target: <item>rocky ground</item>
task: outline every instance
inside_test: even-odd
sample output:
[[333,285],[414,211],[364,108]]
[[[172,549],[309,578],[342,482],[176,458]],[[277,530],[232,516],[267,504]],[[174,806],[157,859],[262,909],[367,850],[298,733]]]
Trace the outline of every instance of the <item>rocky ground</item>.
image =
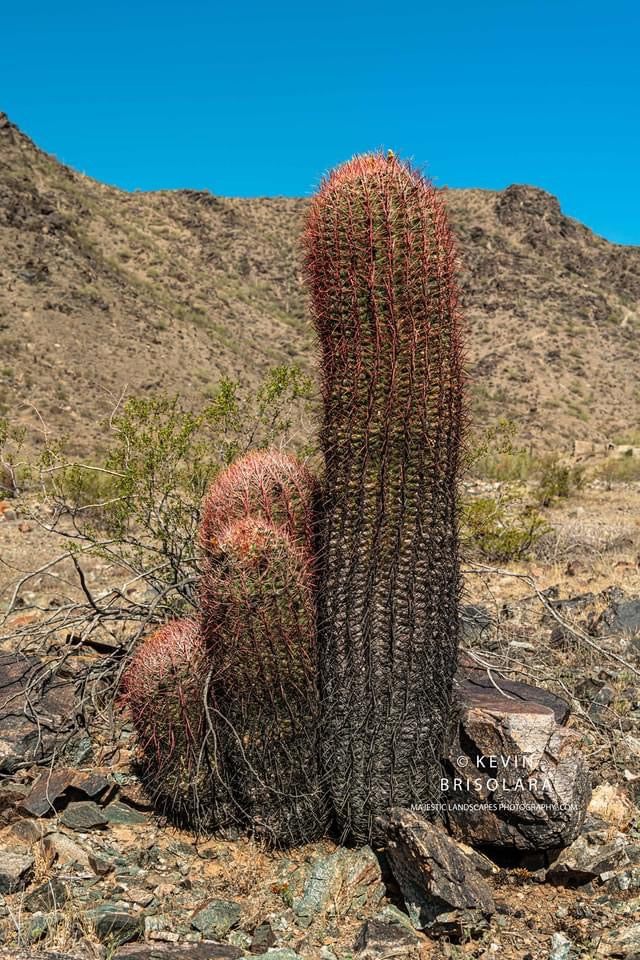
[[[528,753],[548,779],[555,797],[576,803],[577,813],[543,811],[539,785],[515,789],[538,804],[535,811],[448,814],[447,830],[429,827],[417,812],[392,811],[384,850],[341,848],[329,839],[294,850],[272,853],[250,839],[201,839],[156,818],[136,779],[134,746],[127,719],[100,713],[88,727],[76,721],[78,664],[106,656],[104,649],[66,651],[65,669],[46,680],[62,649],[16,651],[9,639],[0,652],[0,957],[22,957],[41,952],[64,957],[197,960],[267,955],[271,960],[414,957],[605,958],[640,956],[640,834],[637,817],[640,774],[640,486],[594,483],[546,514],[551,526],[533,561],[498,570],[467,563],[463,665],[458,688],[464,711],[445,765],[452,780],[457,769],[480,774],[480,787],[469,786],[465,799],[498,795],[486,785],[491,771],[477,770],[477,746],[484,755]],[[0,552],[4,565],[3,607],[9,600],[9,581],[53,557],[57,551],[16,502],[4,505],[0,529]],[[13,623],[35,615],[28,608],[32,593],[43,606],[57,603],[67,588],[64,569],[32,583]],[[117,574],[98,559],[86,569],[90,584],[106,583]],[[28,693],[33,676],[41,677],[44,696],[35,708]],[[50,760],[53,746],[62,731],[65,746]],[[537,693],[515,683],[535,684]]]

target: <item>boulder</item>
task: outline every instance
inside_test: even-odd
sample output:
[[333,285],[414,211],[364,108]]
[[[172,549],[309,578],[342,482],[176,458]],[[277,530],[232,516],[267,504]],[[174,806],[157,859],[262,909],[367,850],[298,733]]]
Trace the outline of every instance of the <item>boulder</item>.
[[4,850],[0,850],[0,894],[13,893],[22,889],[30,883],[34,872],[34,857],[29,854]]
[[370,847],[366,846],[355,850],[341,847],[329,855],[304,864],[291,876],[288,885],[288,896],[299,926],[307,927],[319,916],[323,914],[330,916],[357,912],[365,907],[376,907],[384,895],[384,891],[379,862]]
[[391,808],[383,824],[386,840],[385,850],[392,873],[399,886],[412,924],[418,929],[433,932],[441,916],[457,910],[476,911],[486,917],[492,915],[495,909],[490,888],[472,864],[441,826],[430,823],[416,812],[402,808]]
[[240,906],[234,901],[214,899],[202,905],[192,914],[191,925],[202,933],[205,939],[217,940],[224,937],[232,928],[238,924],[242,913]]
[[385,960],[395,958],[403,958],[403,960],[420,960],[421,947],[423,942],[415,932],[397,924],[386,923],[376,919],[371,919],[364,922],[356,938],[354,945],[354,951],[359,960]]
[[2,681],[0,692],[0,773],[11,774],[20,768],[36,762],[44,762],[50,757],[60,737],[68,731],[74,714],[73,706],[75,698],[73,685],[69,681],[50,676],[50,670],[41,659],[18,654],[0,653],[0,674]]
[[472,845],[528,851],[546,851],[564,847],[576,838],[582,825],[591,793],[589,770],[579,748],[580,739],[577,733],[560,725],[557,721],[566,719],[566,704],[551,694],[533,687],[496,680],[498,687],[483,685],[472,675],[466,682],[457,684],[458,700],[461,707],[443,763],[442,789],[445,818],[452,836]]

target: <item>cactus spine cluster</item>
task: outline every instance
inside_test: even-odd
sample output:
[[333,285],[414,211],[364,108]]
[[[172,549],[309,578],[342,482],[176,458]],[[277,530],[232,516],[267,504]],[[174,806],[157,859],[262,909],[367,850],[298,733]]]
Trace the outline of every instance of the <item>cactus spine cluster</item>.
[[260,450],[249,453],[222,472],[210,487],[204,501],[200,534],[202,547],[207,552],[216,549],[216,541],[223,529],[233,521],[245,517],[260,518],[273,525],[284,529],[294,542],[311,552],[314,532],[313,502],[319,486],[310,471],[292,455],[279,451]]
[[452,240],[443,205],[428,182],[394,157],[375,154],[355,158],[329,175],[312,202],[305,234],[307,272],[321,353],[324,417],[321,436],[326,468],[319,569],[319,623],[320,688],[323,701],[323,761],[340,830],[361,841],[376,837],[376,818],[387,806],[420,803],[438,798],[439,755],[449,711],[457,645],[459,584],[456,481],[463,424],[462,367]]

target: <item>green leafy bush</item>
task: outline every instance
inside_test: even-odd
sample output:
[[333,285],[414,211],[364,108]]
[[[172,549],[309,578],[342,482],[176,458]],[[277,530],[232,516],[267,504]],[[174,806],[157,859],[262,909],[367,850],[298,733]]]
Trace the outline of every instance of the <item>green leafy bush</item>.
[[553,457],[548,457],[542,461],[539,472],[537,488],[537,499],[540,505],[546,507],[552,505],[556,500],[566,499],[573,493],[582,488],[584,481],[584,473],[582,468],[563,464]]
[[466,501],[463,511],[462,539],[469,553],[477,555],[488,561],[499,562],[506,562],[526,559],[548,528],[547,523],[534,507],[525,503],[514,493],[507,494],[503,492],[500,498],[483,497]]
[[[131,574],[152,599],[153,620],[189,614],[194,602],[194,586],[199,564],[197,533],[204,491],[218,471],[249,450],[285,444],[304,454],[305,419],[309,410],[311,383],[297,367],[276,367],[253,393],[225,379],[199,412],[186,408],[178,396],[159,395],[128,400],[107,426],[103,441],[105,450],[99,464],[78,463],[66,456],[64,442],[49,445],[39,461],[41,484],[53,512],[52,528],[69,540],[74,551],[98,555]],[[149,614],[149,601],[131,609],[135,620]]]
[[632,482],[640,480],[640,458],[633,455],[631,451],[627,454],[619,459],[611,459],[607,460],[600,470],[600,477],[606,481],[608,485],[617,482]]

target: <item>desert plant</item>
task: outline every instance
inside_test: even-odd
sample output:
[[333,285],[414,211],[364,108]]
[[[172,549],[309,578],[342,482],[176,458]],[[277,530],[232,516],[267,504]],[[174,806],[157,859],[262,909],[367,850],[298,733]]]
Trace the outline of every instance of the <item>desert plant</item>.
[[214,703],[212,710],[217,739],[226,765],[227,785],[246,825],[273,845],[289,845],[322,835],[327,822],[318,758],[319,715],[313,573],[310,551],[292,540],[287,531],[253,515],[236,520],[208,541],[209,551],[201,591],[203,633],[211,662],[215,664],[211,686]]
[[428,181],[390,154],[359,156],[329,174],[312,202],[306,228],[306,268],[321,351],[324,416],[321,438],[326,467],[319,575],[319,643],[321,695],[323,703],[323,758],[339,829],[360,841],[377,837],[376,816],[391,804],[408,805],[438,798],[439,755],[450,710],[452,681],[456,665],[459,588],[457,479],[464,414],[460,321],[458,315],[452,238],[442,202]]
[[207,721],[209,682],[212,666],[196,620],[174,620],[155,631],[140,644],[122,678],[121,701],[131,717],[137,736],[141,778],[156,808],[176,822],[199,828],[223,828],[234,820],[233,806],[219,772],[221,760],[217,752],[218,746]]
[[[85,724],[103,729],[105,713],[109,717],[126,657],[155,628],[174,619],[196,616],[201,556],[198,533],[203,497],[212,479],[245,452],[275,444],[299,449],[306,435],[310,382],[296,366],[271,369],[256,389],[226,380],[200,408],[188,408],[178,397],[155,395],[129,399],[115,410],[101,432],[102,454],[80,463],[64,439],[46,434],[46,447],[40,456],[28,458],[32,437],[0,419],[0,461],[8,462],[10,485],[28,489],[20,504],[24,514],[46,532],[59,551],[56,559],[23,572],[7,567],[2,585],[6,599],[0,619],[0,642],[51,651],[67,642],[91,647],[94,642],[111,653],[83,661],[82,702],[77,711]],[[56,585],[56,604],[43,608],[32,592],[33,583],[42,578]],[[112,573],[109,579],[87,576],[87,565],[97,562]],[[59,657],[59,667],[64,670],[65,656]]]
[[307,550],[311,550],[314,536],[314,501],[317,494],[317,482],[309,470],[295,456],[276,450],[258,450],[245,455],[220,474],[212,484],[204,499],[200,531],[201,545],[206,552],[214,549],[221,531],[233,520],[251,516],[284,528],[295,542]]
[[462,540],[470,557],[477,555],[485,560],[503,563],[525,559],[549,530],[549,526],[534,506],[523,501],[516,491],[508,487],[496,497],[483,497],[467,500],[462,509]]
[[556,500],[566,499],[575,491],[581,489],[584,483],[584,472],[582,468],[561,463],[557,458],[551,456],[543,459],[540,465],[537,489],[537,499],[541,505],[547,507],[552,505]]

